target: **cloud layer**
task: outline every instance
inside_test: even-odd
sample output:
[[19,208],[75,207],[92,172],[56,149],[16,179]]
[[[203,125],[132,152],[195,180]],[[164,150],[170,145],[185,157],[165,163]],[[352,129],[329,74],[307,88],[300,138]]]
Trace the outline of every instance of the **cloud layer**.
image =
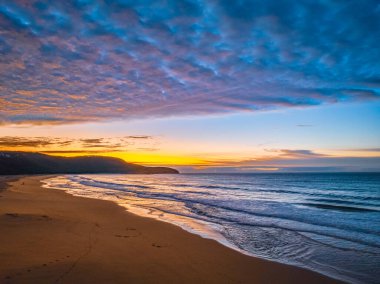
[[379,99],[380,93],[380,6],[378,0],[354,1],[301,1],[292,0],[276,1],[243,0],[239,1],[215,0],[152,1],[110,0],[43,1],[19,0],[10,1],[0,0],[0,123],[60,124],[74,122],[157,116],[190,115],[271,109],[282,107],[307,106],[349,100],[362,100]]
[[4,136],[0,137],[0,149],[37,151],[48,153],[93,153],[118,152],[132,150],[140,150],[142,146],[145,151],[153,151],[157,150],[158,142],[156,137],[142,135],[140,136],[131,136],[99,138],[78,138],[48,137],[32,137],[10,136]]
[[374,152],[378,152],[376,156],[370,157],[348,156],[332,156],[315,152],[310,150],[270,149],[266,151],[271,155],[259,158],[236,161],[225,161],[215,162],[208,166],[200,165],[196,166],[178,167],[182,172],[216,172],[225,173],[264,172],[379,172],[380,166],[380,162],[379,149],[373,148]]

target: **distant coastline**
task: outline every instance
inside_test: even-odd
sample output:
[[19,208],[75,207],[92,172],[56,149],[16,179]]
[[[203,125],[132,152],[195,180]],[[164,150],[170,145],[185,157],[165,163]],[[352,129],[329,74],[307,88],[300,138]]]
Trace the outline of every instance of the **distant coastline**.
[[26,152],[0,151],[0,175],[45,174],[98,174],[105,173],[110,174],[114,173],[121,174],[177,174],[180,172],[175,169],[166,167],[149,167],[128,163],[120,159],[111,157],[95,156],[67,157],[57,157],[39,153]]

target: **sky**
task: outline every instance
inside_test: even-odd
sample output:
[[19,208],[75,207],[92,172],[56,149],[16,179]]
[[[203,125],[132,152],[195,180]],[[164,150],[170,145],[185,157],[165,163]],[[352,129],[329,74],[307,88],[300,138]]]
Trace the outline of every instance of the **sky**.
[[168,0],[164,1],[100,0],[47,1],[17,0],[10,1],[0,0],[0,150],[33,151],[65,156],[92,155],[110,156],[145,165],[160,165],[171,166],[186,172],[380,171],[380,3],[376,0],[350,1],[330,0],[269,0],[265,1],[251,0]]

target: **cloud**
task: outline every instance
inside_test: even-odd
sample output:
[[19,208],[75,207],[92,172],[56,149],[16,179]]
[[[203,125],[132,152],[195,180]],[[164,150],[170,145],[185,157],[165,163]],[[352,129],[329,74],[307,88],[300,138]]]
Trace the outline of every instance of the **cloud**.
[[361,152],[380,152],[380,148],[352,148],[350,149],[341,149],[341,151],[349,151],[354,152],[352,151]]
[[322,157],[326,156],[326,155],[318,153],[313,152],[315,151],[307,150],[298,150],[280,149],[265,149],[266,152],[277,154],[278,157],[281,157],[285,159],[302,158],[318,157]]
[[[254,166],[250,167],[195,167],[176,167],[183,173],[258,173],[256,172],[262,173],[285,172],[291,173],[298,172],[348,172],[352,171],[352,168],[340,167],[331,166],[319,167],[312,166],[296,167],[287,167],[259,166]],[[359,170],[356,167],[355,170]]]
[[[43,150],[38,152],[52,155],[68,155],[72,154],[85,155],[93,155],[104,154],[104,150]],[[107,150],[107,152],[119,152],[118,150],[114,150],[110,149],[111,150]]]
[[36,137],[29,137],[29,138],[13,136],[3,136],[5,137],[0,137],[0,147],[10,148],[27,147],[37,147],[58,146],[66,146],[73,143],[73,140],[61,138]]
[[[212,160],[205,160],[205,163],[186,167],[181,166],[177,167],[181,172],[212,172],[225,173],[264,172],[331,172],[380,172],[380,155],[372,156],[335,156],[318,153],[310,150],[300,149],[266,149],[267,155],[241,160],[216,159]],[[368,150],[376,150],[377,148]]]
[[182,172],[209,172],[228,173],[257,172],[340,172],[380,172],[380,157],[334,157],[330,156],[312,157],[307,158],[303,157],[294,157],[292,158],[280,156],[268,157],[260,159],[245,160],[239,161],[224,161],[221,163],[216,162],[209,165],[201,165],[185,167],[176,167]]
[[374,100],[380,97],[380,31],[380,6],[377,0],[357,1],[320,1],[270,0],[266,1],[252,0],[230,1],[225,0],[143,1],[115,0],[106,1],[94,0],[52,1],[0,0],[0,7],[0,120],[0,124],[59,124],[120,119],[183,115],[194,115],[264,110],[288,107],[304,107],[350,100]]
[[128,139],[151,139],[154,137],[150,136],[144,135],[141,135],[137,136],[126,136],[123,138]]
[[46,153],[66,153],[70,154],[75,153],[93,153],[123,151],[134,149],[146,148],[152,151],[157,148],[151,146],[157,146],[157,142],[156,138],[152,136],[141,135],[139,136],[109,137],[103,138],[79,138],[71,139],[59,137],[32,137],[10,136],[6,136],[0,137],[0,148],[16,150],[21,149],[25,150],[42,151]]

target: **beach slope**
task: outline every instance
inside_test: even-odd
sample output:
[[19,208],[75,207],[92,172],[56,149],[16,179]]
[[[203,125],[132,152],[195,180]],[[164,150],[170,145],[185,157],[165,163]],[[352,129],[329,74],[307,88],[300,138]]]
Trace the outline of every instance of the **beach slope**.
[[0,192],[0,283],[310,283],[337,283],[339,282],[313,272],[294,267],[271,262],[244,255],[213,241],[189,233],[176,226],[152,219],[140,217],[131,213],[111,202],[71,196],[63,191],[41,188],[41,176],[26,177],[10,182],[8,188]]

